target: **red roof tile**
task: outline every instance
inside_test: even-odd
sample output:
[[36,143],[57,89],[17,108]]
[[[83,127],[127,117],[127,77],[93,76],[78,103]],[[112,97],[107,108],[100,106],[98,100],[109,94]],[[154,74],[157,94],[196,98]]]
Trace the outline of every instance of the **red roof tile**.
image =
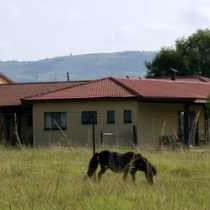
[[172,80],[150,79],[122,79],[122,78],[117,80],[127,87],[131,88],[136,91],[139,95],[145,98],[194,98],[203,99],[207,98],[210,94],[210,83],[208,82],[203,82],[181,81],[177,80],[173,81]]
[[25,100],[49,100],[70,99],[83,99],[100,98],[104,98],[131,97],[135,97],[135,95],[127,89],[118,84],[111,78],[103,78],[105,79],[97,80],[93,81],[86,84],[79,85],[71,88],[64,88],[66,89],[56,91],[51,93],[33,97],[32,98],[28,98]]
[[0,107],[7,106],[13,106],[20,105],[21,103],[21,99],[27,97],[41,94],[46,93],[57,90],[63,88],[74,86],[83,83],[85,83],[85,81],[77,81],[75,82],[51,82],[31,83],[24,83],[4,84],[0,84]]
[[106,98],[128,98],[135,97],[139,99],[145,99],[149,98],[154,99],[183,99],[189,100],[200,99],[205,99],[209,96],[210,92],[210,82],[192,81],[175,81],[159,79],[146,79],[112,78],[105,78],[103,79],[94,81],[84,84],[69,88],[67,88],[50,93],[25,99],[27,100],[34,101],[48,100],[81,99]]
[[[191,82],[210,82],[210,78],[198,75],[193,75],[195,76],[176,76],[176,81]],[[169,80],[170,82],[171,78],[172,77],[164,77],[160,78],[156,77],[152,77],[148,79],[160,80],[158,79],[165,80]]]

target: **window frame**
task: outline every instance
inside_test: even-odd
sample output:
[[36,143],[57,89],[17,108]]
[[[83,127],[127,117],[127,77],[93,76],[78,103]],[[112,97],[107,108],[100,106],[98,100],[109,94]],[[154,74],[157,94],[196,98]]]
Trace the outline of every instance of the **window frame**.
[[[81,123],[82,125],[86,125],[95,124],[96,126],[97,122],[97,111],[82,111],[81,114]],[[91,115],[93,114],[94,119],[94,123],[93,123],[91,118],[93,117]],[[87,118],[85,121],[84,117],[85,113],[87,115],[86,118]]]
[[[107,113],[107,124],[115,124],[115,111],[113,110],[108,110]],[[109,114],[114,114],[112,115],[114,116],[110,115]],[[111,118],[113,117],[113,119]]]
[[[66,130],[67,128],[67,112],[59,112],[55,111],[57,112],[44,112],[44,130],[61,130],[59,129]],[[56,118],[59,117],[59,119],[57,123],[58,123],[58,126],[56,126],[56,125],[53,121],[54,118]],[[49,115],[50,124],[52,125],[48,126],[47,123],[47,115]],[[61,124],[62,120],[64,120],[64,126],[62,125]],[[64,115],[64,119],[62,119],[62,114]]]
[[[125,124],[129,124],[132,123],[132,110],[124,110],[124,122]],[[129,117],[130,115],[130,119],[127,119],[127,118],[126,114],[129,113],[130,113]]]

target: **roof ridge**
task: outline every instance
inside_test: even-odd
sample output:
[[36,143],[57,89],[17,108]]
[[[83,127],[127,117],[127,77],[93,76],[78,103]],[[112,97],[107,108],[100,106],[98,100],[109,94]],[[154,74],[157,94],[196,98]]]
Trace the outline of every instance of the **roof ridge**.
[[129,92],[137,97],[144,97],[140,94],[139,93],[138,91],[137,91],[125,84],[120,81],[118,81],[120,80],[114,77],[108,77],[108,78],[125,89]]
[[59,88],[54,90],[50,90],[44,93],[40,93],[28,96],[21,99],[22,100],[27,100],[27,99],[35,97],[40,96],[46,95],[51,93],[61,91],[67,89],[73,88],[77,86],[84,85],[88,83],[88,81],[85,83],[77,84],[70,86]]
[[77,84],[74,85],[61,88],[60,88],[53,90],[43,93],[33,95],[22,98],[21,100],[26,100],[37,96],[41,96],[56,92],[62,91],[62,90],[74,88],[79,86],[88,85],[88,84],[104,80],[108,79],[110,77],[104,77],[104,78],[92,80],[86,80],[86,82]]
[[83,83],[77,84],[70,86],[65,87],[53,90],[43,93],[33,95],[22,98],[21,100],[29,100],[34,97],[47,95],[51,93],[54,93],[68,89],[76,88],[77,87],[87,85],[101,81],[106,80],[110,80],[117,84],[118,85],[119,85],[125,89],[132,94],[136,96],[140,96],[140,94],[139,93],[135,91],[123,84],[119,81],[116,79],[112,77],[104,77],[102,78],[93,80],[89,80],[89,81]]
[[4,84],[0,84],[0,86],[11,86],[15,85],[13,86],[18,85],[32,85],[47,84],[52,84],[67,83],[71,83],[84,82],[88,82],[93,80],[72,80],[68,81],[64,80],[66,81],[52,81],[36,82],[19,82]]

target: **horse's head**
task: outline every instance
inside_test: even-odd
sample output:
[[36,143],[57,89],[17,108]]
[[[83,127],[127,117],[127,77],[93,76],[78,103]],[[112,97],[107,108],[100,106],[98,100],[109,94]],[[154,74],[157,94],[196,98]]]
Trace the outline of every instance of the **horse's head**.
[[154,180],[153,182],[153,178],[157,173],[157,169],[154,167],[156,166],[154,166],[148,161],[147,160],[147,165],[146,169],[147,167],[145,174],[147,181],[151,184],[153,184]]
[[147,159],[140,154],[136,154],[136,158],[135,165],[137,168],[137,169],[145,172],[145,176],[147,180],[150,184],[153,184],[154,180],[153,182],[153,177],[157,174],[157,170],[155,166],[150,163]]

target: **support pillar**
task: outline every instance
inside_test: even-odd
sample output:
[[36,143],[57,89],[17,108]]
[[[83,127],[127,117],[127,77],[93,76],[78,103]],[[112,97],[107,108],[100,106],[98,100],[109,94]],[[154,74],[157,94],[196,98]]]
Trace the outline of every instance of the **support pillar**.
[[189,145],[189,104],[185,104],[184,109],[184,143],[187,145]]

